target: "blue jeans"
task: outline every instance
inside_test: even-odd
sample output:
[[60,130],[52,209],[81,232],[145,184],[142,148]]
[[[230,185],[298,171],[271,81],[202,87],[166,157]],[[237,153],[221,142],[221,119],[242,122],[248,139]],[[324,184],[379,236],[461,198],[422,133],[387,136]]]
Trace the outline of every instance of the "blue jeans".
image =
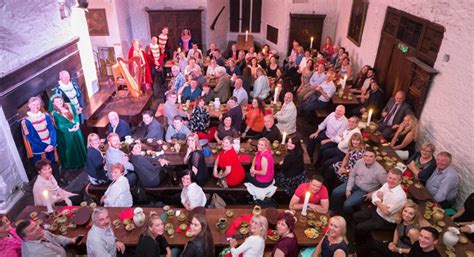
[[345,191],[346,193],[347,181],[334,189],[331,195],[331,210],[339,214],[341,213],[341,208],[342,206],[342,211],[344,215],[352,215],[354,207],[360,205],[364,200],[364,196],[368,193],[358,188],[355,184],[351,191],[351,195],[346,200]]

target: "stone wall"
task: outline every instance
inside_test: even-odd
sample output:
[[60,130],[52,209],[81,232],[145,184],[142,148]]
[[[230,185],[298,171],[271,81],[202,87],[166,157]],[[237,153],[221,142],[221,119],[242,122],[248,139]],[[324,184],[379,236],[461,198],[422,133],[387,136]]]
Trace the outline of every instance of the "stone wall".
[[[473,73],[474,69],[474,60],[472,40],[474,21],[472,15],[474,8],[469,1],[426,0],[422,1],[400,0],[370,1],[361,45],[359,48],[346,38],[348,29],[352,0],[342,0],[338,3],[335,39],[336,43],[345,47],[350,53],[354,62],[353,67],[356,73],[363,64],[373,65],[376,57],[387,5],[445,26],[444,38],[434,68],[439,71],[433,82],[420,119],[420,137],[417,143],[431,141],[436,145],[438,151],[446,150],[452,153],[454,157],[453,163],[461,175],[461,188],[458,201],[459,205],[474,189],[474,160],[472,156],[474,141],[471,136],[474,132],[473,103],[474,93],[470,85],[474,79]],[[445,55],[450,55],[449,62],[442,60]]]
[[[321,14],[326,15],[323,28],[323,39],[327,36],[333,36],[336,30],[337,24],[337,6],[336,1],[330,0],[308,0],[307,3],[292,3],[292,0],[263,0],[262,9],[262,14],[261,33],[254,35],[255,40],[262,44],[269,44],[271,49],[276,49],[282,56],[286,56],[289,42],[290,22],[290,14]],[[267,24],[279,29],[278,40],[278,45],[266,40]],[[314,46],[314,48],[319,48],[319,46]]]
[[0,61],[0,78],[40,57],[44,54],[70,41],[75,37],[81,37],[79,44],[80,51],[83,52],[81,59],[83,66],[92,67],[92,69],[84,69],[84,75],[89,94],[96,90],[97,78],[95,71],[91,50],[89,37],[87,33],[87,25],[85,21],[84,11],[73,7],[71,17],[63,19],[60,18],[59,4],[57,0],[29,0],[25,1],[3,1],[0,4],[1,16],[0,33],[1,48]]

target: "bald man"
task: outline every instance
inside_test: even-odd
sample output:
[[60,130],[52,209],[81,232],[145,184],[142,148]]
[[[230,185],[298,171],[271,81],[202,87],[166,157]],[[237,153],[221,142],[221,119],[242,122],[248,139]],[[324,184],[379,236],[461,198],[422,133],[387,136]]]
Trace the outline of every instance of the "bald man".
[[394,132],[399,126],[405,116],[412,113],[412,111],[409,104],[405,102],[406,94],[402,91],[397,91],[394,97],[390,98],[386,106],[382,109],[381,116],[382,117],[378,122],[378,129],[386,139],[392,138]]
[[131,135],[131,130],[129,124],[125,121],[119,118],[119,115],[115,112],[113,111],[108,113],[108,117],[109,123],[107,126],[108,135],[110,133],[117,133],[119,136],[121,141],[125,140],[125,136],[130,135]]
[[284,102],[280,110],[276,113],[275,114],[275,118],[278,122],[276,125],[281,132],[287,132],[287,134],[291,134],[296,132],[296,127],[297,109],[293,101],[293,95],[291,92],[287,92],[284,96]]

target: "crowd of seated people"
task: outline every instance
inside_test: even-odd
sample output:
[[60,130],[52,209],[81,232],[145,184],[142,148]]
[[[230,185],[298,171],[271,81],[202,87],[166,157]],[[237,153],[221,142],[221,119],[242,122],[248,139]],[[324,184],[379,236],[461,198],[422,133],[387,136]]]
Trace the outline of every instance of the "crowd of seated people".
[[[78,204],[81,196],[64,190],[54,169],[58,160],[54,158],[56,150],[78,152],[76,160],[64,156],[62,162],[65,169],[84,166],[91,186],[103,185],[107,188],[99,203],[105,207],[130,207],[134,205],[133,188],[159,188],[169,175],[170,163],[163,155],[156,158],[144,155],[146,142],[170,143],[185,141],[184,170],[179,172],[179,182],[182,187],[179,204],[188,211],[209,206],[209,195],[205,192],[210,180],[225,191],[229,188],[243,187],[257,200],[261,192],[270,197],[272,188],[281,187],[289,201],[289,210],[302,210],[306,193],[310,194],[308,208],[315,213],[338,215],[329,219],[328,230],[315,249],[310,250],[313,256],[348,256],[353,250],[378,256],[435,256],[438,232],[427,226],[420,215],[417,205],[409,200],[401,185],[403,171],[393,168],[387,171],[377,159],[376,150],[364,143],[364,130],[359,127],[362,114],[372,110],[379,133],[406,164],[407,171],[424,184],[437,203],[444,208],[452,208],[458,194],[459,177],[452,163],[453,156],[447,151],[436,152],[435,146],[428,142],[420,142],[417,121],[405,99],[405,92],[399,91],[384,105],[382,90],[373,68],[365,64],[357,74],[353,69],[349,53],[342,47],[334,45],[328,36],[320,50],[305,49],[295,40],[291,52],[280,67],[278,55],[267,46],[261,50],[240,51],[235,44],[224,53],[213,42],[206,53],[194,42],[189,29],[183,30],[175,57],[164,56],[168,52],[154,49],[168,47],[167,28],[150,43],[151,74],[159,74],[167,59],[176,58],[171,70],[172,75],[166,87],[162,122],[149,110],[142,112],[144,133],[137,142],[130,138],[134,129],[114,111],[109,112],[106,141],[93,132],[87,136],[87,147],[77,144],[77,138],[82,138],[79,115],[81,110],[73,100],[57,96],[52,97],[52,115],[40,112],[40,98],[32,98],[29,103],[30,111],[22,126],[25,139],[32,147],[32,158],[49,158],[35,162],[39,174],[33,189],[35,205],[45,205],[42,191],[47,190],[54,204]],[[110,227],[110,218],[106,209],[97,208],[92,215],[93,224],[87,240],[87,249],[91,256],[109,256],[125,250],[123,243],[117,241]],[[136,250],[144,256],[178,256],[175,249],[171,249],[163,236],[163,221],[151,215]],[[231,256],[263,256],[268,223],[264,216],[254,216],[250,225],[250,236],[240,246],[233,238],[229,242]],[[63,256],[63,245],[75,243],[74,239],[54,236],[44,232],[33,221],[20,223],[16,230],[25,252],[45,248],[34,241],[45,237],[59,256]],[[214,256],[214,246],[206,216],[195,214],[189,229],[195,237],[187,243],[180,256]],[[316,126],[311,113],[320,109],[331,110],[331,101],[342,77],[360,104],[351,107],[339,105],[323,119],[318,119],[317,131],[305,136],[297,130],[297,116]],[[294,231],[296,219],[290,212],[278,215],[277,232],[281,238],[272,250],[272,256],[297,256],[299,249]],[[465,206],[452,217],[467,234],[473,231],[472,193]],[[391,230],[394,236],[391,242],[369,245],[364,241],[372,230]],[[243,165],[239,155],[240,141],[257,147],[249,168]],[[281,162],[276,162],[271,143],[286,138],[285,155]],[[219,144],[222,150],[214,155],[212,168],[205,162],[209,154],[207,143]],[[17,238],[8,225],[0,226],[0,247],[7,236],[13,241]],[[210,117],[210,102],[226,104],[220,117]],[[305,153],[309,155],[317,175],[311,174],[304,162]],[[104,245],[98,245],[91,240],[106,235]],[[71,141],[55,140],[58,135]],[[416,143],[422,146],[417,152]]]

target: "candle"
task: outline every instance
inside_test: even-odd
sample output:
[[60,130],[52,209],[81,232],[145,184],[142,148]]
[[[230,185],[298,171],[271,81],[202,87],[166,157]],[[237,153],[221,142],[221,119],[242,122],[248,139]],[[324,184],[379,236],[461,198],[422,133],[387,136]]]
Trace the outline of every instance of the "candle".
[[53,213],[52,205],[49,199],[49,194],[47,190],[44,190],[43,192],[43,196],[45,200],[47,208],[47,212],[48,214]]
[[178,99],[178,103],[181,104],[181,95],[178,94],[177,99]]
[[308,48],[312,49],[313,47],[313,43],[314,39],[312,36],[310,39],[310,47]]
[[287,134],[286,130],[285,132],[283,132],[282,140],[282,144],[285,144],[286,139],[287,135]]
[[301,215],[306,216],[307,214],[307,210],[309,202],[310,194],[309,190],[307,193],[306,191],[305,198],[303,206]]
[[248,41],[248,30],[246,30],[245,39],[245,41]]
[[347,75],[345,75],[343,80],[342,87],[343,91],[345,88],[347,79]]
[[373,111],[371,108],[369,111],[367,123],[367,126],[369,126],[371,121],[372,113],[373,115]]
[[279,92],[278,87],[275,88],[274,99],[274,104],[278,103],[277,102]]

